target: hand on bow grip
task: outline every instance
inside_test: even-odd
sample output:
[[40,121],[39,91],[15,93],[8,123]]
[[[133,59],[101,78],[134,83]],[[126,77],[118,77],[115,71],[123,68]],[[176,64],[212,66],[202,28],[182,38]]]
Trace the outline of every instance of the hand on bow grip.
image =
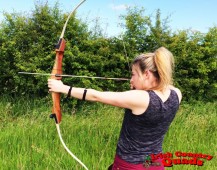
[[49,92],[64,93],[65,92],[64,88],[65,90],[66,84],[65,86],[61,80],[49,79],[48,80],[48,84]]

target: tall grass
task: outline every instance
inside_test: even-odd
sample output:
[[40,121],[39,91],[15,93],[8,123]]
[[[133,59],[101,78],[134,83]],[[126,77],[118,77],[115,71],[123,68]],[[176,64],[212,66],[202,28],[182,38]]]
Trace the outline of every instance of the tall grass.
[[[69,156],[60,143],[56,130],[54,120],[49,118],[51,107],[51,103],[47,102],[47,99],[39,100],[27,99],[23,98],[18,100],[6,97],[1,97],[0,108],[0,169],[6,170],[79,170],[83,168],[74,160]],[[75,114],[67,113],[63,113],[62,121],[60,126],[63,138],[69,149],[80,159],[81,159],[90,170],[105,170],[112,163],[115,153],[116,145],[120,131],[123,115],[123,110],[105,105],[92,103],[84,105],[81,109],[77,110]],[[193,104],[182,104],[176,117],[165,137],[164,146],[164,152],[169,152],[174,153],[177,151],[197,153],[209,154],[215,157],[210,161],[204,161],[204,165],[201,167],[194,165],[174,165],[171,169],[207,169],[212,170],[217,169],[216,157],[217,155],[217,109],[217,103],[197,103]]]

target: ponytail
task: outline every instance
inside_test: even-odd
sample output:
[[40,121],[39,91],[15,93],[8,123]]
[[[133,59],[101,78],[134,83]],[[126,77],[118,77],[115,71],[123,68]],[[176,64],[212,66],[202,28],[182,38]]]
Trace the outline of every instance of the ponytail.
[[150,53],[142,54],[136,57],[133,62],[132,65],[137,65],[140,69],[142,73],[144,73],[146,69],[147,70],[151,71],[157,79],[158,81],[158,86],[153,89],[154,90],[161,90],[165,89],[168,85],[172,85],[173,83],[173,78],[172,78],[174,66],[174,59],[172,54],[170,51],[163,47],[159,47],[154,53]]
[[172,53],[170,51],[163,47],[159,47],[154,53],[155,53],[154,58],[154,62],[156,66],[157,71],[159,76],[159,83],[157,89],[162,90],[167,86],[173,84],[173,80],[172,75],[173,77],[174,63],[174,59]]

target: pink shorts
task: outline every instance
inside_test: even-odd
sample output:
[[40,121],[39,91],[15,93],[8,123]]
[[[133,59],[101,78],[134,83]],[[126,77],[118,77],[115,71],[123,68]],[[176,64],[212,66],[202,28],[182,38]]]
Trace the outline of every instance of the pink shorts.
[[123,160],[117,155],[116,154],[115,158],[112,168],[112,170],[163,170],[165,169],[162,163],[162,160],[160,159],[155,160],[151,163],[147,163],[147,162],[143,164],[132,164],[127,162]]

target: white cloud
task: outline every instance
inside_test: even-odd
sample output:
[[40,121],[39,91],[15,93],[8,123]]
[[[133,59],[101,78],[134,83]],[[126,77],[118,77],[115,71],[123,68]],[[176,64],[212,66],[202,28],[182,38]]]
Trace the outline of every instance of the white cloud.
[[108,6],[113,10],[119,10],[117,11],[122,10],[126,10],[129,6],[130,5],[122,4],[119,5],[111,4]]

